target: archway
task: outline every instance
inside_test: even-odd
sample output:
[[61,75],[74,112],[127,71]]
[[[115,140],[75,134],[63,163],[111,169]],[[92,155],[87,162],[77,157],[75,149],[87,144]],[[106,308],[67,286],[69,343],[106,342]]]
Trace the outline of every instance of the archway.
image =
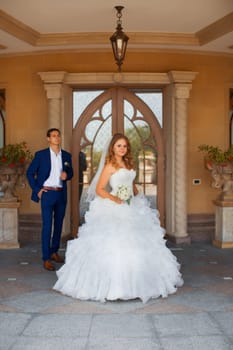
[[[84,111],[78,121],[73,131],[72,146],[73,163],[78,165],[79,152],[84,151],[88,158],[88,168],[87,170],[89,182],[92,178],[95,172],[98,163],[97,159],[105,142],[113,133],[120,132],[126,134],[130,139],[138,173],[136,184],[140,185],[144,193],[156,191],[152,197],[152,205],[159,208],[162,224],[164,224],[165,213],[164,204],[164,148],[163,131],[156,117],[148,106],[139,98],[133,93],[127,89],[122,87],[115,87],[106,90],[91,103]],[[79,207],[79,174],[78,167],[74,165],[74,178],[72,182],[72,213],[73,235],[77,232],[80,214]]]
[[[187,157],[187,125],[188,113],[187,106],[193,81],[198,73],[187,71],[171,71],[164,73],[127,72],[121,73],[69,73],[62,71],[54,72],[40,72],[39,74],[43,82],[47,94],[48,104],[48,126],[52,126],[61,128],[64,147],[68,149],[72,141],[72,92],[75,87],[89,87],[103,86],[107,87],[116,86],[128,87],[132,86],[137,87],[154,87],[158,86],[164,89],[164,134],[166,154],[167,156],[165,161],[166,171],[168,175],[165,180],[166,196],[165,200],[166,214],[166,229],[169,236],[177,243],[190,243],[190,238],[187,232],[187,169],[186,165]],[[71,224],[70,217],[70,209],[68,205],[64,228],[65,232],[69,232]]]

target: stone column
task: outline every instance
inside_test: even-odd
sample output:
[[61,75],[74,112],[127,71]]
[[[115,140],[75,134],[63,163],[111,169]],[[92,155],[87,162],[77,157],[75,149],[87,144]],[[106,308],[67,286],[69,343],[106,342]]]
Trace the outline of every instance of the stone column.
[[61,108],[63,100],[63,86],[66,73],[67,72],[60,71],[56,72],[42,72],[38,73],[44,83],[44,87],[47,95],[48,103],[48,128],[52,128],[54,127],[60,129],[63,135],[63,130],[61,130],[61,126],[63,125],[62,120],[62,108]]
[[[62,141],[62,148],[63,148],[69,151],[71,147],[72,131],[73,126],[72,122],[72,90],[69,86],[68,88],[65,80],[67,75],[66,71],[56,71],[52,72],[39,72],[40,77],[44,84],[44,88],[46,92],[46,95],[48,103],[48,128],[57,128],[61,131]],[[69,201],[70,195],[68,195],[68,201],[66,210],[66,214],[63,222],[63,226],[62,235],[66,235],[70,233],[71,229],[71,221],[70,216],[71,218],[70,199]],[[68,192],[70,192],[70,180],[67,185],[68,185]]]
[[47,94],[48,102],[48,128],[52,128],[54,127],[59,129],[60,131],[61,127],[61,103],[62,89],[62,85],[60,84],[45,84],[44,86]]
[[190,244],[190,238],[187,231],[187,146],[187,134],[188,108],[188,100],[192,86],[192,83],[198,72],[182,71],[169,71],[168,75],[170,83],[165,90],[165,114],[166,118],[164,122],[164,131],[166,139],[166,226],[168,238],[178,244],[183,243]]
[[187,232],[187,165],[187,100],[189,97],[189,93],[191,88],[191,84],[175,84],[175,152],[175,223],[176,243],[190,243],[190,238]]

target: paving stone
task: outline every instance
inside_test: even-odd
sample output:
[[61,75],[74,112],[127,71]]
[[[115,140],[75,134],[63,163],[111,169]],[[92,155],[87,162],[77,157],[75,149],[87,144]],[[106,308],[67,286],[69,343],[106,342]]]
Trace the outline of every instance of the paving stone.
[[101,335],[103,337],[137,337],[135,338],[142,337],[148,337],[152,336],[153,332],[153,325],[150,319],[145,315],[126,315],[128,314],[121,315],[117,315],[114,314],[110,315],[95,315],[93,319],[90,335],[91,338]]
[[70,303],[71,299],[65,296],[63,296],[50,290],[46,291],[37,291],[29,293],[26,293],[12,297],[1,302],[4,306],[5,305],[18,308],[18,310],[22,310],[25,312],[42,312],[46,310],[48,308],[52,306],[56,306],[61,304],[62,303]]
[[69,315],[64,314],[64,315],[49,314],[47,315],[40,315],[34,318],[33,319],[23,332],[23,336],[46,337],[62,337],[67,338],[74,337],[72,338],[79,337],[85,337],[89,334],[92,317],[91,315],[73,315],[69,314]]
[[152,315],[155,327],[161,337],[166,336],[200,335],[217,335],[222,333],[217,324],[208,314],[204,313],[198,313],[194,314],[192,313],[188,314],[187,313],[183,314],[157,315]]
[[155,340],[148,338],[119,338],[105,337],[104,339],[101,337],[96,337],[95,339],[91,339],[90,343],[88,345],[88,350],[161,350],[161,348],[159,342]]
[[233,300],[232,296],[228,295],[224,295],[223,293],[210,293],[210,291],[206,291],[201,289],[196,289],[189,292],[191,293],[186,293],[184,297],[184,295],[176,295],[171,301],[171,303],[176,302],[174,303],[179,304],[195,308],[198,310],[203,311],[221,311],[225,310],[225,308],[232,305],[233,304]]
[[199,350],[232,350],[232,346],[224,336],[194,336],[192,337],[173,337],[163,338],[161,341],[164,350]]
[[0,334],[0,350],[8,350],[12,349],[12,345],[16,343],[20,338],[19,336],[16,336],[4,334],[1,331]]
[[87,340],[86,338],[76,338],[72,339],[68,338],[62,338],[62,336],[54,338],[50,337],[40,337],[36,338],[32,337],[21,337],[13,346],[10,350],[50,350],[54,349],[59,350],[86,350],[86,346]]
[[[67,350],[181,350],[233,350],[233,280],[224,280],[223,277],[233,275],[233,249],[220,249],[204,243],[195,243],[178,250],[172,250],[181,264],[181,270],[184,280],[184,286],[168,298],[151,300],[144,305],[140,300],[121,301],[101,303],[92,301],[82,301],[67,297],[51,289],[56,280],[56,273],[47,271],[43,269],[41,260],[40,247],[34,244],[18,249],[0,250],[0,350]],[[22,262],[29,262],[25,266]],[[215,265],[209,262],[218,262]]]
[[[233,311],[231,312],[224,312],[214,313],[212,314],[213,318],[217,321],[224,333],[233,337]],[[232,304],[233,302],[233,296],[232,298]],[[233,347],[232,348],[233,350]]]
[[1,312],[0,313],[0,335],[18,335],[23,332],[24,329],[28,323],[31,319],[31,315],[17,313]]

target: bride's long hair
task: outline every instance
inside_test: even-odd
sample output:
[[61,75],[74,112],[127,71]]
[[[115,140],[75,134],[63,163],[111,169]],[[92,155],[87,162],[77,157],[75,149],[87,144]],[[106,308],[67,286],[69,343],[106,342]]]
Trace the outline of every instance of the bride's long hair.
[[115,157],[114,151],[113,149],[115,144],[118,140],[123,139],[126,141],[127,147],[127,151],[123,158],[124,163],[127,169],[132,169],[133,167],[133,160],[131,152],[131,146],[128,138],[124,135],[120,133],[115,133],[117,134],[114,134],[109,145],[108,150],[106,157],[105,164],[109,164],[110,163],[114,168],[118,169],[120,167],[119,166]]

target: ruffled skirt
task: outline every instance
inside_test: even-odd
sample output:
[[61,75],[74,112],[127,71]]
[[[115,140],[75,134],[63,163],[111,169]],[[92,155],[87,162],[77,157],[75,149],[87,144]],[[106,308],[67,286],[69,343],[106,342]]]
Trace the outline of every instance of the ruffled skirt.
[[104,302],[108,300],[115,300],[120,299],[125,300],[139,298],[145,303],[151,298],[165,297],[176,292],[177,288],[183,284],[183,280],[179,271],[180,265],[175,257],[167,247],[164,237],[165,231],[160,225],[158,210],[151,209],[145,197],[138,195],[132,199],[130,205],[126,203],[119,205],[109,200],[98,197],[93,200],[85,217],[85,223],[79,228],[79,238],[68,241],[65,259],[65,263],[57,272],[58,279],[53,289],[71,297],[83,300],[94,300]]

